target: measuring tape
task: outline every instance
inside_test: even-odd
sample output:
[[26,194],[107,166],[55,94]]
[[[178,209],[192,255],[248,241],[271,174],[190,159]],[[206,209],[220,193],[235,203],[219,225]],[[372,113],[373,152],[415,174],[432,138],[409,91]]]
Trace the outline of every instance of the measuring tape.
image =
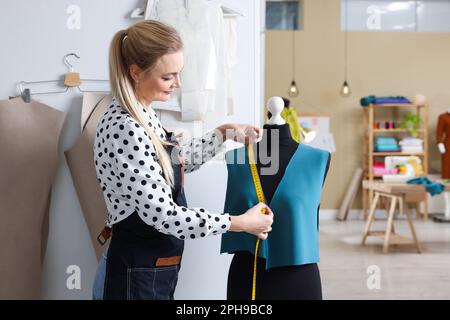
[[[253,180],[254,185],[258,200],[261,202],[265,203],[265,201],[259,176],[257,169],[253,151],[253,146],[249,144],[248,147],[248,157],[250,165],[251,173]],[[252,290],[252,295],[251,300],[255,300],[256,296],[256,286],[257,264],[257,259],[259,251],[260,240],[261,239],[257,238],[254,257],[254,267],[253,271]],[[262,214],[267,214],[265,207],[261,211]]]

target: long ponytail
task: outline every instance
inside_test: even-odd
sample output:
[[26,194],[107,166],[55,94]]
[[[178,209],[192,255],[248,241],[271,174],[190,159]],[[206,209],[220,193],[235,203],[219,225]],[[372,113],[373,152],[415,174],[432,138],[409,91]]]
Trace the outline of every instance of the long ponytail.
[[133,80],[129,72],[129,68],[133,63],[139,66],[143,70],[149,70],[162,55],[169,53],[176,52],[182,49],[182,43],[178,34],[175,29],[165,24],[155,21],[147,20],[138,23],[125,30],[121,30],[116,33],[113,38],[110,46],[109,57],[109,70],[111,90],[116,99],[126,112],[127,112],[142,126],[155,147],[156,155],[159,163],[162,168],[166,182],[172,186],[174,182],[173,171],[170,158],[164,147],[171,144],[159,138],[146,122],[141,112],[142,104],[138,99]]

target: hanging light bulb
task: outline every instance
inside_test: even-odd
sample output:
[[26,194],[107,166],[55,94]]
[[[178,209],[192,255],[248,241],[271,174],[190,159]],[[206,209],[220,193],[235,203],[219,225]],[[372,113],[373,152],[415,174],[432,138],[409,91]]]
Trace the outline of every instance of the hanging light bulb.
[[299,93],[298,88],[294,79],[291,83],[288,93],[290,97],[297,97]]
[[347,82],[348,81],[344,81],[340,91],[340,95],[343,97],[347,97],[351,95],[351,91],[349,86]]

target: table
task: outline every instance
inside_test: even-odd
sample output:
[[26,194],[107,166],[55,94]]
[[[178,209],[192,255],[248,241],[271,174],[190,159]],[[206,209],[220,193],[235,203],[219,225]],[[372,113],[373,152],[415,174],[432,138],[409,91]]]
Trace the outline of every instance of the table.
[[[405,204],[405,195],[413,193],[423,193],[426,188],[422,185],[415,185],[404,183],[388,183],[381,181],[375,181],[363,180],[363,189],[369,189],[375,193],[374,200],[371,205],[368,218],[365,227],[362,243],[364,246],[369,236],[376,236],[384,239],[383,252],[387,253],[389,249],[389,244],[414,244],[419,254],[421,251],[420,243],[416,234],[413,222],[409,208]],[[383,198],[387,199],[390,203],[385,207],[388,214],[388,219],[385,231],[372,231],[371,228],[372,224],[375,219],[375,212],[379,201]],[[394,215],[397,206],[398,206],[400,213],[405,213],[411,233],[412,239],[401,236],[395,233],[394,222]],[[450,183],[442,183],[445,185],[446,203],[446,215],[450,216],[450,203],[449,199]]]

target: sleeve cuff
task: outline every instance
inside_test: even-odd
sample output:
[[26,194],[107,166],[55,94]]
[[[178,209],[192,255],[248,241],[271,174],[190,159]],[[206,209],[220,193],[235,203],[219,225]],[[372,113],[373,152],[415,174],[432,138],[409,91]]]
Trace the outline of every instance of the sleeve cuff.
[[228,232],[231,226],[231,218],[229,214],[220,214],[213,216],[211,219],[211,230],[213,235],[223,234],[224,233]]

